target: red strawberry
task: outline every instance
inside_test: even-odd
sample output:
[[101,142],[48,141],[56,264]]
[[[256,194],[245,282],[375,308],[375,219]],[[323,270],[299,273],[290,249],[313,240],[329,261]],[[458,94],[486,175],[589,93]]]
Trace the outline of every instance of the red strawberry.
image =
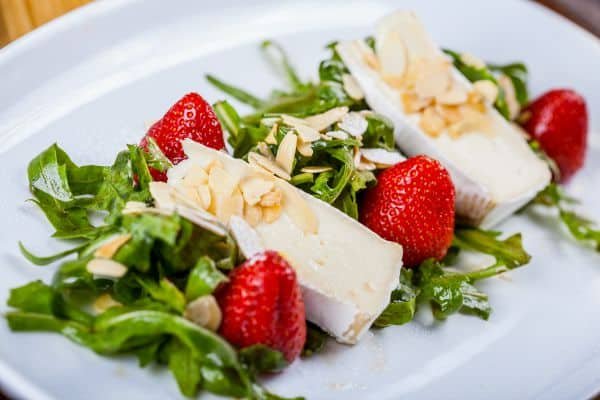
[[[223,133],[219,122],[211,106],[197,93],[189,93],[174,104],[161,119],[152,125],[145,136],[141,141],[140,146],[145,149],[147,148],[147,137],[152,137],[165,155],[174,165],[186,158],[181,145],[181,140],[188,138],[212,148],[220,150],[224,148]],[[151,169],[152,176],[157,180],[166,181],[166,174]]]
[[266,251],[254,256],[232,271],[229,276],[229,282],[217,291],[216,296],[223,313],[223,319],[220,329],[220,334],[233,344],[241,348],[257,344],[263,344],[282,352],[286,359],[291,362],[301,353],[306,337],[305,309],[300,289],[297,283],[295,271],[291,267],[276,251]]
[[530,104],[526,110],[530,112],[530,117],[526,122],[524,126],[527,131],[540,145],[546,154],[556,162],[560,171],[560,182],[566,182],[583,166],[586,152],[588,127],[588,118],[585,100],[578,94],[572,90],[564,89],[555,89],[544,94]]
[[418,156],[409,159],[381,172],[378,176],[376,185],[367,190],[362,200],[360,216],[361,222],[385,239],[401,244],[404,250],[403,261],[407,267],[415,267],[428,258],[440,259],[444,257],[452,241],[454,225],[455,201],[455,190],[449,174],[439,162],[425,156]]

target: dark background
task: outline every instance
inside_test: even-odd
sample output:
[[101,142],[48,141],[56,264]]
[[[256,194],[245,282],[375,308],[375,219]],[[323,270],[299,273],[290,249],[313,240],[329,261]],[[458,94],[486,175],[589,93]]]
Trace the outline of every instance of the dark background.
[[[570,19],[594,34],[600,38],[600,0],[537,0],[537,2],[542,4]],[[15,0],[0,0],[0,6],[4,6]],[[0,391],[0,400],[9,400],[4,394]],[[593,400],[600,400],[600,394],[593,398]],[[2,17],[7,18],[6,13]],[[0,40],[0,48],[3,41]],[[0,33],[0,39],[3,37]]]

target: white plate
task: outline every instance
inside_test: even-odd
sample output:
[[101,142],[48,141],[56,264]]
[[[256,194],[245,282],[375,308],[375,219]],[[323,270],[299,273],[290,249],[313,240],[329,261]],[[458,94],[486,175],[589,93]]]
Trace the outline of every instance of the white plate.
[[[257,44],[262,38],[275,38],[284,45],[303,76],[314,77],[326,43],[334,39],[367,36],[376,18],[397,7],[415,9],[438,41],[446,47],[468,51],[497,62],[524,60],[530,68],[532,94],[554,87],[571,86],[586,96],[593,125],[597,130],[600,111],[600,46],[598,40],[566,21],[533,4],[514,1],[301,1],[217,1],[103,1],[76,11],[40,29],[0,51],[0,148],[1,154],[0,241],[0,311],[4,311],[8,289],[37,278],[50,279],[53,269],[30,266],[18,253],[16,240],[23,240],[42,255],[62,246],[47,237],[52,231],[38,210],[23,201],[28,198],[25,170],[28,160],[51,143],[57,141],[79,162],[108,162],[125,143],[138,141],[145,129],[145,123],[159,118],[169,105],[188,91],[198,91],[213,102],[221,96],[202,79],[208,71],[261,94],[281,84],[258,55]],[[453,316],[447,323],[425,324],[420,322],[370,333],[361,344],[352,348],[331,343],[326,353],[298,362],[266,384],[278,394],[304,395],[309,399],[395,399],[400,398],[495,399],[520,398],[553,399],[585,398],[600,389],[600,256],[572,243],[543,219],[522,215],[511,218],[500,228],[506,232],[523,231],[526,247],[534,256],[531,264],[510,274],[508,278],[483,283],[495,310],[488,322],[465,316]],[[0,323],[0,382],[9,393],[28,399],[181,399],[172,377],[156,368],[139,369],[132,358],[103,358],[54,334],[11,334],[4,323]],[[571,185],[570,190],[584,200],[591,215],[600,220],[600,136],[594,134],[585,169]]]

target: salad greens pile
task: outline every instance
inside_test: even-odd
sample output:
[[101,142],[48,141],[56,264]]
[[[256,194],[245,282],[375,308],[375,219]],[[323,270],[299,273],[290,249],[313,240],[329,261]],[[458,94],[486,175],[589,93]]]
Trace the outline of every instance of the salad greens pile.
[[[78,166],[55,144],[30,161],[28,172],[32,201],[40,207],[56,230],[54,237],[76,241],[72,249],[47,257],[37,257],[20,244],[24,256],[35,265],[45,265],[71,255],[77,255],[60,265],[50,285],[35,281],[11,291],[8,302],[15,310],[5,314],[10,327],[13,331],[45,331],[59,333],[73,341],[103,355],[128,354],[137,355],[141,366],[157,363],[168,366],[184,395],[192,397],[202,390],[226,396],[254,399],[280,399],[256,383],[256,374],[281,370],[286,363],[281,353],[263,346],[254,346],[237,351],[219,335],[184,318],[188,306],[201,297],[211,294],[219,284],[227,279],[226,273],[241,262],[236,243],[226,231],[211,230],[191,222],[176,213],[166,214],[151,212],[146,208],[133,212],[123,212],[128,201],[143,207],[151,205],[149,164],[156,166],[157,154],[146,155],[134,145],[119,154],[112,166]],[[88,262],[99,258],[97,251],[116,237],[126,237],[125,241],[110,258],[127,267],[122,276],[105,276],[89,272]],[[104,224],[93,225],[94,214],[104,214]]]
[[[365,101],[351,98],[344,89],[342,78],[348,71],[334,48],[334,44],[327,46],[331,51],[330,57],[319,64],[319,82],[302,82],[282,48],[271,41],[264,41],[261,47],[265,54],[284,75],[290,87],[290,91],[274,90],[267,100],[262,100],[242,89],[230,85],[211,75],[206,76],[209,82],[233,98],[254,108],[255,112],[243,117],[226,101],[217,102],[214,106],[217,116],[229,134],[228,141],[236,158],[246,158],[250,151],[261,152],[258,145],[267,145],[269,154],[276,154],[284,137],[292,128],[280,122],[282,114],[303,118],[323,113],[339,107],[347,107],[352,111],[368,110]],[[354,148],[379,148],[395,152],[395,147],[392,124],[384,117],[368,111],[364,116],[367,126],[360,138],[349,135],[344,139],[323,137],[311,143],[311,155],[296,153],[290,183],[339,209],[354,218],[358,218],[357,193],[375,183],[375,174],[371,171],[357,169],[354,160]],[[266,144],[264,139],[274,130],[274,142]],[[323,168],[321,172],[305,172],[311,167]]]

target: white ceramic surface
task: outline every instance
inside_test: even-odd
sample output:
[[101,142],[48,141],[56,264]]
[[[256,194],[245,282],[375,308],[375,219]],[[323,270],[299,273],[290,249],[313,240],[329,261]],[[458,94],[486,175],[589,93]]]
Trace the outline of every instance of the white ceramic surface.
[[[49,280],[54,269],[30,266],[18,253],[17,240],[23,240],[42,255],[62,247],[47,236],[52,232],[39,211],[23,200],[28,198],[25,171],[28,160],[57,140],[78,162],[108,162],[125,143],[139,141],[147,122],[159,118],[167,107],[187,91],[198,91],[213,102],[221,96],[203,80],[203,74],[210,72],[262,94],[281,83],[259,56],[256,45],[262,38],[275,38],[283,44],[303,76],[314,77],[325,44],[334,39],[366,36],[376,18],[396,8],[415,9],[442,46],[469,51],[494,62],[525,61],[530,69],[533,95],[552,87],[573,87],[587,97],[593,127],[598,131],[600,120],[600,41],[566,21],[531,3],[516,1],[384,1],[204,1],[98,1],[57,20],[0,50],[0,222],[0,312],[4,312],[8,289],[37,278]],[[330,344],[326,353],[299,362],[265,383],[278,394],[304,395],[310,399],[582,399],[600,390],[600,256],[565,239],[548,218],[526,214],[513,217],[499,228],[508,233],[520,231],[533,258],[531,265],[508,274],[510,279],[495,279],[482,285],[489,294],[495,311],[488,322],[465,316],[454,316],[445,323],[426,323],[423,316],[409,325],[371,332],[358,347]],[[139,369],[134,358],[102,358],[54,334],[12,334],[0,320],[0,383],[7,392],[26,399],[181,399],[172,377],[157,368]],[[600,219],[600,138],[597,131],[591,137],[586,169],[571,183],[569,191],[584,199],[584,207],[593,218]]]

